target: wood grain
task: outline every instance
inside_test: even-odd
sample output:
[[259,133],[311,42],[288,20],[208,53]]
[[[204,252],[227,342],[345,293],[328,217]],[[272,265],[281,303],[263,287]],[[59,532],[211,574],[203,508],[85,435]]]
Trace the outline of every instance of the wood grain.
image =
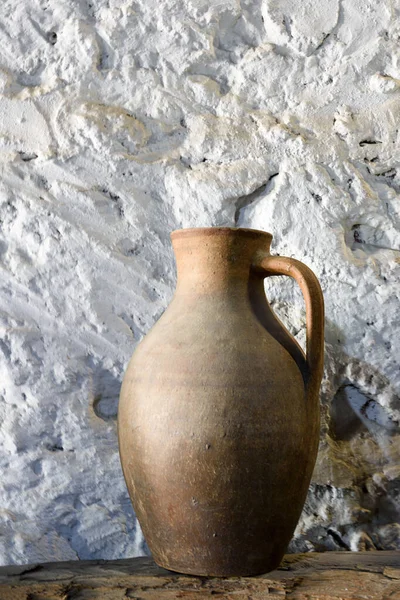
[[366,600],[400,600],[400,552],[382,552],[355,553],[345,552],[314,553],[285,556],[280,568],[266,575],[255,577],[212,578],[179,575],[160,568],[149,558],[139,558],[111,561],[80,561],[4,567],[0,568],[0,600],[91,600],[95,599],[110,600],[170,600],[174,599],[193,600],[219,599],[230,600]]

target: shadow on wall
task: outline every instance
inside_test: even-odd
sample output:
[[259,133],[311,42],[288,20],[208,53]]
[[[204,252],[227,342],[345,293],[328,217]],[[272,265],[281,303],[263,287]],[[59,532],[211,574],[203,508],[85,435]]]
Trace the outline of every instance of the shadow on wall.
[[84,484],[73,500],[73,509],[54,525],[57,533],[65,539],[81,560],[102,559],[113,559],[125,556],[137,556],[150,554],[136,519],[123,478],[122,469],[118,461],[117,423],[118,404],[123,372],[123,365],[117,362],[105,362],[90,355],[86,357],[88,404],[88,421],[93,437],[89,443],[95,445],[97,457],[93,474],[94,479],[87,488]]
[[305,508],[290,546],[292,552],[336,550],[399,550],[400,544],[400,397],[393,389],[389,380],[372,366],[343,352],[337,340],[345,338],[332,323],[327,322],[325,373],[321,393],[321,442],[317,461]]
[[104,367],[103,364],[95,362],[92,357],[88,357],[87,364],[90,369],[92,408],[96,416],[104,421],[117,421],[119,395],[121,386],[121,379],[122,365],[118,373]]

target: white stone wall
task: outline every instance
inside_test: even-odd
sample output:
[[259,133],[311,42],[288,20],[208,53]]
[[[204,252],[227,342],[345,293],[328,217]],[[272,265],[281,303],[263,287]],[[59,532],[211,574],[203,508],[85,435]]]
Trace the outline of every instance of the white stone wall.
[[[114,558],[142,554],[146,549],[130,505],[119,464],[115,418],[121,378],[134,347],[166,307],[174,290],[175,272],[168,232],[179,227],[224,225],[261,228],[274,234],[273,251],[303,260],[319,276],[326,298],[327,325],[321,449],[308,501],[291,547],[294,551],[329,549],[400,549],[400,370],[400,183],[399,168],[400,80],[400,5],[398,0],[75,0],[2,0],[0,10],[0,200],[1,204],[0,279],[1,356],[0,367],[0,560],[1,564],[81,558]],[[269,281],[266,294],[299,341],[304,344],[304,310],[299,290],[289,281]]]

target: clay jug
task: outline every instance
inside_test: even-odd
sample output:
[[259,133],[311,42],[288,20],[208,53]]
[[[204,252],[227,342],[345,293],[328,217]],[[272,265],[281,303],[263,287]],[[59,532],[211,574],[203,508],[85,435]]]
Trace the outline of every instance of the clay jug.
[[[162,567],[183,573],[214,576],[253,575],[268,572],[279,565],[302,511],[316,458],[319,438],[319,392],[323,363],[323,297],[316,276],[298,260],[268,254],[272,237],[269,233],[248,229],[222,228],[176,230],[171,234],[178,274],[175,295],[165,312],[138,346],[129,364],[122,385],[118,417],[119,448],[124,475],[133,506],[154,559]],[[288,275],[297,281],[305,298],[307,339],[306,355],[274,314],[265,296],[263,279],[275,275]]]

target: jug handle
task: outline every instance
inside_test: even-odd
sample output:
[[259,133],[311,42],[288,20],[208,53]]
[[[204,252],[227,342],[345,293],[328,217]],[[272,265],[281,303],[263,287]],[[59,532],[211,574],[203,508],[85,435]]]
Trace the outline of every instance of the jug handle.
[[306,380],[306,388],[309,394],[318,393],[323,371],[324,343],[324,301],[322,291],[318,279],[308,267],[298,260],[292,258],[262,254],[257,256],[253,264],[253,269],[264,277],[279,275],[286,275],[292,277],[298,284],[301,289],[304,298],[306,309],[306,362],[308,369],[308,376]]

